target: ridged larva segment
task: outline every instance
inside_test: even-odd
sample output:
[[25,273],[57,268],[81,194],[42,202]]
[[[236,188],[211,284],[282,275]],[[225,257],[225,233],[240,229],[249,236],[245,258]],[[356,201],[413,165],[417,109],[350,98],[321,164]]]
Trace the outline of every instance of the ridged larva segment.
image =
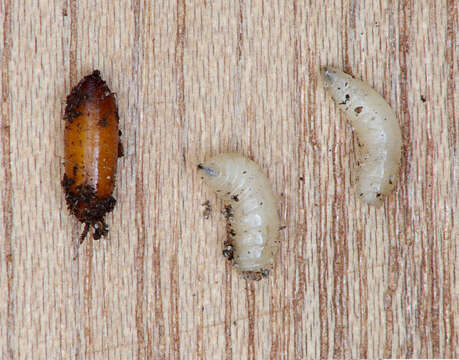
[[349,120],[358,138],[358,163],[360,170],[356,178],[357,192],[364,202],[379,207],[383,204],[384,198],[393,191],[398,181],[401,156],[401,134],[400,127],[394,112],[382,96],[365,83],[339,70],[328,67],[322,67],[321,74],[325,88]]
[[245,278],[258,280],[267,275],[272,268],[279,244],[279,235],[280,221],[278,213],[278,200],[273,192],[271,183],[256,163],[237,153],[222,153],[199,165],[200,172],[204,180],[224,201],[226,206],[227,228],[227,239],[225,243],[224,255],[239,269]]

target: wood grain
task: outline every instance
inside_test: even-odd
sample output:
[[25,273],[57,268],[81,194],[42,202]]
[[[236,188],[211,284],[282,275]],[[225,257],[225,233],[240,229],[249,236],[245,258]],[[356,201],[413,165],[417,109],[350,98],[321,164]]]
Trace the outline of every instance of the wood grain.
[[[458,4],[455,0],[422,1],[364,1],[160,0],[102,1],[46,0],[30,2],[0,0],[1,118],[0,151],[0,357],[6,359],[46,358],[111,359],[278,359],[410,357],[459,358],[458,204]],[[126,156],[119,161],[116,209],[106,218],[111,230],[107,239],[86,242],[79,250],[74,247],[83,226],[68,214],[60,184],[63,173],[63,114],[66,96],[78,80],[97,68],[117,96]],[[267,173],[281,199],[281,215],[285,226],[280,253],[270,278],[256,283],[245,282],[221,255],[225,230],[221,201],[197,178],[196,165],[208,156],[224,151],[238,151],[256,160]],[[379,211],[360,202],[354,192],[354,143],[351,129],[322,88],[318,72],[321,65],[333,65],[364,79],[386,98],[397,113],[403,133],[403,158],[400,184]],[[213,209],[208,220],[202,216],[206,199]]]

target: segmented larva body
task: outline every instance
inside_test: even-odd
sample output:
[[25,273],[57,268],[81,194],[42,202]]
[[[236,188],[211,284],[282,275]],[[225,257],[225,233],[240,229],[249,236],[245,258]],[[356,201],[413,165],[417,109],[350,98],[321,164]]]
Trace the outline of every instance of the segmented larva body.
[[241,272],[246,279],[258,280],[267,275],[272,268],[274,259],[279,245],[279,237],[280,221],[278,213],[278,200],[273,192],[271,183],[256,163],[237,153],[222,153],[199,165],[200,172],[205,182],[211,186],[224,201],[226,206],[225,215],[227,219],[227,237],[223,253]]
[[358,196],[365,202],[378,207],[382,205],[385,197],[393,191],[398,180],[401,157],[401,134],[400,127],[394,112],[382,96],[365,83],[339,70],[325,66],[321,71],[324,86],[339,107],[345,114],[353,127],[358,139],[358,163],[360,170],[356,178]]

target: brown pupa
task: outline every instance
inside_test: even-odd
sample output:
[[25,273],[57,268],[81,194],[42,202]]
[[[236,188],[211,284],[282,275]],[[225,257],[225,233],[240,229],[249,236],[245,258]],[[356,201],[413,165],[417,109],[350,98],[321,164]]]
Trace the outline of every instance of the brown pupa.
[[113,210],[116,203],[115,199],[112,195],[115,185],[115,179],[117,164],[117,159],[123,155],[122,145],[120,141],[119,118],[115,96],[102,79],[99,71],[95,70],[92,74],[85,77],[73,88],[67,99],[64,118],[65,122],[64,142],[65,146],[65,172],[62,182],[69,211],[81,222],[86,224],[80,238],[80,245],[84,240],[91,226],[94,229],[93,239],[99,239],[108,233],[108,228],[105,222],[105,215]]

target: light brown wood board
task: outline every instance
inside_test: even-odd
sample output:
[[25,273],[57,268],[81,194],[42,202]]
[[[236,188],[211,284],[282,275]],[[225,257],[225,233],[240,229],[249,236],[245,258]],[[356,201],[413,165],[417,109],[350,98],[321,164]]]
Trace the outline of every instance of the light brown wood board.
[[[453,0],[361,1],[162,0],[152,1],[26,1],[0,0],[1,89],[0,168],[0,353],[2,359],[144,359],[269,359],[419,357],[458,357],[458,164],[458,3]],[[66,96],[79,79],[97,68],[117,96],[125,155],[119,162],[115,210],[106,218],[111,230],[105,240],[84,242],[75,261],[75,242],[84,227],[68,214],[60,181],[63,175],[63,114]],[[222,204],[197,175],[196,164],[221,151],[238,151],[254,159],[267,173],[281,199],[280,213],[285,227],[275,267],[268,279],[256,283],[243,280],[221,256],[225,231]],[[321,65],[334,65],[370,83],[396,110],[403,134],[403,155],[400,184],[378,211],[360,202],[354,191],[354,142],[351,128],[323,89],[318,74]],[[208,199],[213,209],[209,219],[204,219],[202,204]]]

